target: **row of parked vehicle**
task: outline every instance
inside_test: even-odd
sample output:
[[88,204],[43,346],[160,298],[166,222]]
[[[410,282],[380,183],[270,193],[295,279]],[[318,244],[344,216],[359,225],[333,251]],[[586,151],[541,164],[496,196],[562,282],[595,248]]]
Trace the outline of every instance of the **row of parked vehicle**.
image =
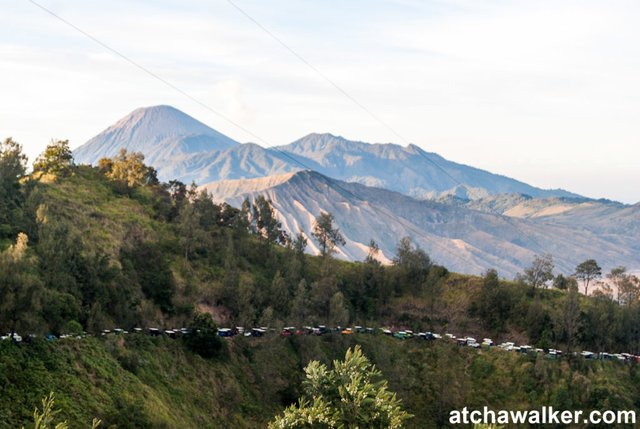
[[[306,326],[298,328],[292,326],[286,327],[279,331],[279,336],[286,337],[300,335],[315,335],[338,334],[342,335],[365,334],[381,334],[402,340],[408,340],[413,338],[431,341],[442,340],[455,341],[458,346],[479,349],[495,349],[526,354],[542,354],[551,359],[559,359],[564,355],[561,350],[551,348],[546,350],[528,345],[517,345],[513,342],[503,342],[497,346],[491,338],[483,338],[481,342],[470,336],[458,337],[449,333],[442,335],[430,331],[414,333],[410,330],[393,330],[385,328],[375,328],[359,326],[349,327],[329,327],[324,325]],[[168,329],[135,327],[130,331],[119,328],[104,330],[100,333],[101,336],[135,334],[147,334],[151,336],[165,336],[173,339],[191,334],[191,328],[180,328]],[[236,336],[253,337],[261,337],[268,334],[275,334],[277,329],[266,327],[256,327],[252,328],[236,327],[234,328],[218,328],[217,336],[227,338]],[[614,354],[604,352],[596,353],[589,351],[573,352],[573,355],[582,357],[586,360],[599,360],[640,363],[640,356],[627,353],[618,353]],[[37,336],[32,334],[24,338],[15,332],[0,336],[0,341],[6,341],[10,340],[16,343],[29,342]],[[90,335],[84,332],[80,334],[64,334],[57,336],[49,334],[44,338],[50,341],[69,338],[80,339]]]

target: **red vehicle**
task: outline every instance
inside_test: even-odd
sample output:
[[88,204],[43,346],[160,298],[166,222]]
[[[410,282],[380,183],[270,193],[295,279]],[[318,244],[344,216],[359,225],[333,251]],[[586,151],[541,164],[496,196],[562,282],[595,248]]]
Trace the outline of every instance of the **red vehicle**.
[[281,331],[280,336],[287,337],[292,335],[297,334],[296,328],[294,327],[286,327]]

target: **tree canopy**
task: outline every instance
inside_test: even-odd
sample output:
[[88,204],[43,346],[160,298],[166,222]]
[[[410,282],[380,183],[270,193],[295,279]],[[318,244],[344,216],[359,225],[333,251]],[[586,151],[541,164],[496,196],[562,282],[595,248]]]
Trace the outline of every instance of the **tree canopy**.
[[593,280],[601,277],[602,273],[602,269],[594,259],[589,259],[577,265],[575,273],[575,277],[583,282],[585,295],[587,295],[590,283]]
[[387,382],[383,380],[381,374],[362,352],[359,346],[348,350],[343,361],[333,361],[333,370],[317,361],[311,361],[305,369],[306,377],[304,384],[304,394],[297,404],[286,409],[284,413],[269,424],[269,429],[326,428],[339,428],[350,429],[363,428],[398,429],[404,427],[405,423],[411,416],[401,408],[401,404],[394,393],[388,390]]
[[530,267],[524,270],[523,281],[534,289],[542,287],[554,278],[553,274],[554,264],[552,255],[548,254],[543,255],[536,255]]
[[123,147],[115,158],[102,158],[99,162],[99,168],[109,179],[123,183],[130,188],[150,184],[158,184],[157,171],[152,167],[145,165],[144,160],[144,155],[139,152],[128,152]]
[[21,208],[24,198],[20,188],[19,180],[26,172],[27,157],[22,153],[22,146],[11,138],[8,138],[0,143],[0,239],[11,237],[17,232],[16,229],[17,224],[21,222],[22,213]]
[[68,140],[52,140],[47,146],[45,150],[36,160],[33,166],[34,172],[40,172],[52,174],[56,176],[65,176],[70,173],[74,165],[72,152],[70,148]]
[[338,227],[334,227],[334,218],[332,214],[327,212],[323,212],[318,216],[316,217],[312,233],[319,246],[321,255],[322,257],[329,256],[335,252],[336,246],[341,246],[347,243],[346,242]]

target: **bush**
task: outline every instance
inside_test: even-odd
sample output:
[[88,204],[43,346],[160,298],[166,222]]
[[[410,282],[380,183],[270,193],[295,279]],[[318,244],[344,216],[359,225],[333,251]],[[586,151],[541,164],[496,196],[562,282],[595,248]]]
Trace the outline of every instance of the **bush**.
[[210,314],[206,313],[197,313],[194,318],[190,326],[190,332],[185,338],[185,344],[190,350],[205,358],[211,358],[217,356],[223,349],[223,342],[217,334],[217,327]]

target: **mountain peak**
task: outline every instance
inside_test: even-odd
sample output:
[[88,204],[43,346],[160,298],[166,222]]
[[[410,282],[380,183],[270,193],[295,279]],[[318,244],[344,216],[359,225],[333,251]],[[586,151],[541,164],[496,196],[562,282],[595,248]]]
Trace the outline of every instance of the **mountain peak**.
[[218,151],[237,146],[239,143],[211,128],[194,118],[171,106],[165,105],[158,105],[136,109],[74,151],[74,156],[79,163],[95,164],[101,157],[112,157],[122,148],[132,151],[142,152],[151,165],[160,165],[170,157],[177,158],[184,158],[196,153]]

